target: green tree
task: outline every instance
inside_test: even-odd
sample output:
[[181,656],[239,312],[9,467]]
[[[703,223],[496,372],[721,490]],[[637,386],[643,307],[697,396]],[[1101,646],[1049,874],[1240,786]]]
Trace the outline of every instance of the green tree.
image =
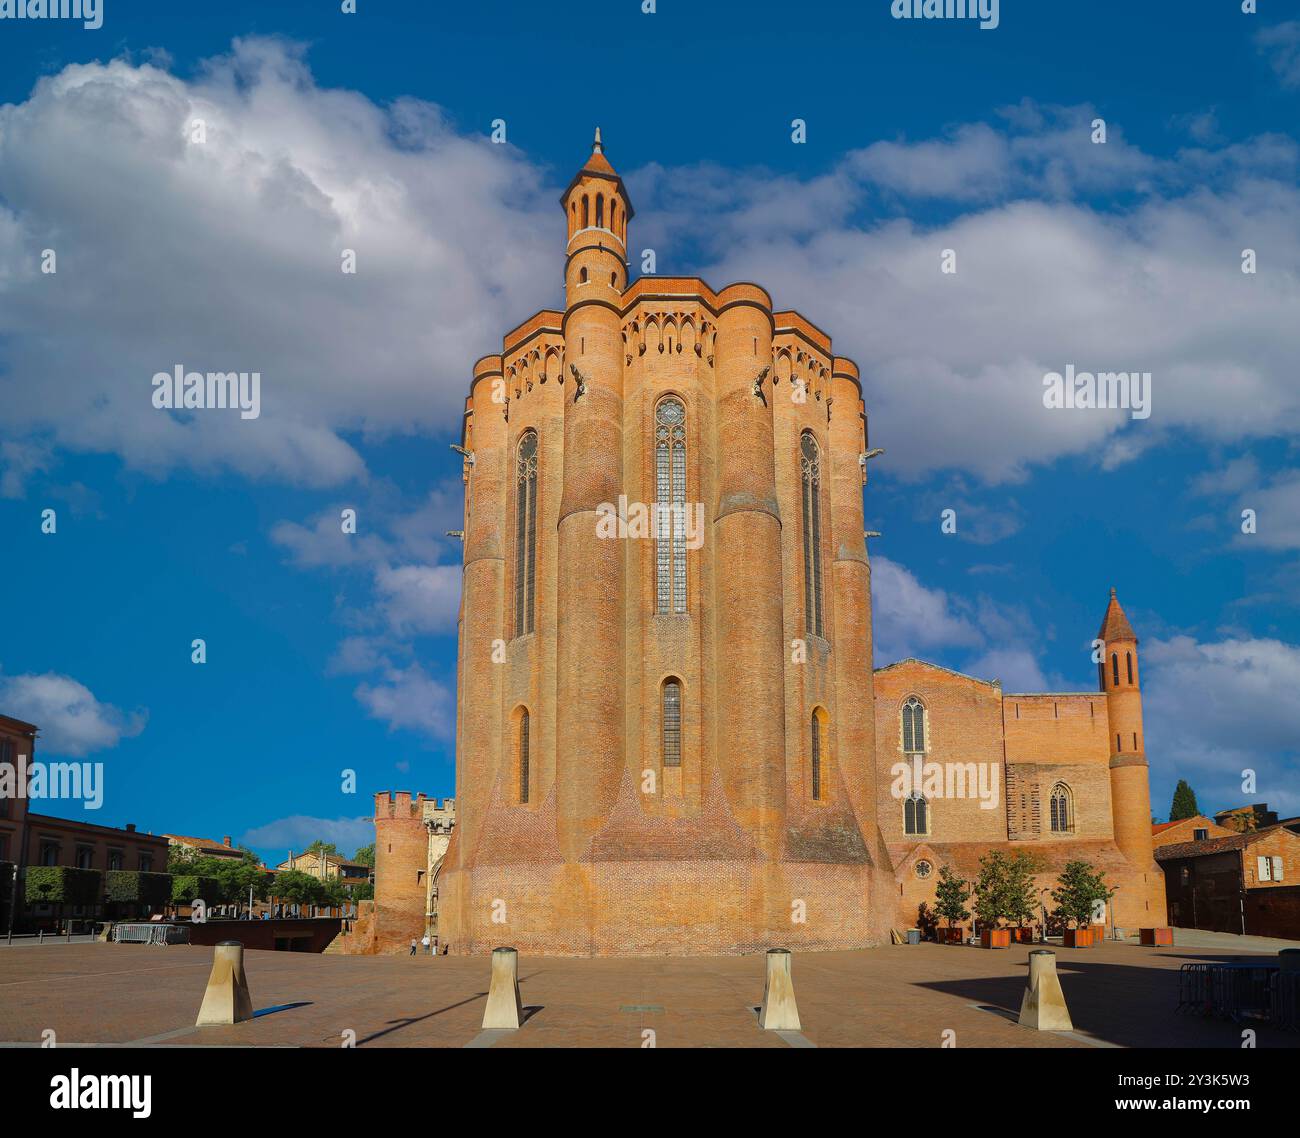
[[1107,902],[1113,897],[1117,890],[1106,885],[1103,873],[1088,862],[1081,860],[1072,860],[1067,863],[1058,878],[1057,887],[1052,889],[1051,896],[1056,905],[1055,915],[1067,923],[1073,921],[1078,928],[1084,928],[1091,923],[1099,902]]
[[358,848],[352,860],[357,864],[364,865],[372,869],[375,869],[375,843]]
[[301,853],[305,855],[318,854],[337,856],[338,852],[336,844],[317,839],[305,848]]
[[1042,867],[1040,859],[1026,850],[1017,850],[1012,853],[996,849],[981,857],[979,875],[975,884],[975,912],[982,924],[996,928],[1001,920],[1013,921],[1019,924],[1032,917],[1036,904],[1034,876]]
[[970,918],[970,912],[965,906],[965,902],[970,899],[971,893],[968,881],[956,876],[947,864],[940,867],[936,891],[935,911],[939,917],[947,921],[948,928],[952,928],[958,922]]
[[1180,778],[1174,791],[1169,816],[1169,822],[1178,821],[1197,816],[1199,812],[1195,793],[1186,780]]
[[322,882],[311,875],[295,870],[285,870],[276,874],[270,893],[282,902],[301,905],[319,904],[324,894]]

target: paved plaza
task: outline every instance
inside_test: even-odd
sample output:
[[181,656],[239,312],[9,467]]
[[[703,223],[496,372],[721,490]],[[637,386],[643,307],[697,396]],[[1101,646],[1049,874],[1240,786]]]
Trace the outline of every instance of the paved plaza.
[[[234,1027],[193,1028],[211,965],[211,947],[58,943],[0,953],[0,1044],[36,1045],[51,1028],[59,1046],[94,1044],[174,1045],[341,1046],[346,1031],[363,1047],[640,1047],[649,1028],[659,1047],[938,1047],[950,1030],[958,1047],[1241,1047],[1241,1026],[1177,1012],[1178,968],[1187,961],[1273,956],[1267,943],[1227,947],[1212,934],[1187,934],[1198,942],[1160,950],[1113,942],[1090,950],[1058,950],[1058,967],[1076,1031],[1066,1034],[1032,1032],[1014,1023],[1025,983],[1029,945],[998,951],[928,944],[795,956],[793,973],[803,1032],[779,1035],[759,1029],[753,1009],[763,998],[763,956],[695,958],[520,958],[520,987],[529,1018],[517,1033],[485,1035],[480,1031],[490,968],[487,958],[315,955],[264,951],[244,954],[256,1019]],[[1258,1026],[1259,1047],[1299,1047],[1300,1037]]]

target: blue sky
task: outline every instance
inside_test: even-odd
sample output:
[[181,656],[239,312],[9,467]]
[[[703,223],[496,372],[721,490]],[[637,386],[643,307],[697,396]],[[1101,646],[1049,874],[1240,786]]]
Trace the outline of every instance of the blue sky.
[[[4,535],[0,710],[41,724],[44,752],[105,763],[104,823],[242,840],[275,859],[321,835],[350,849],[369,840],[370,793],[391,787],[450,794],[458,546],[441,535],[459,524],[458,412],[473,361],[537,308],[559,303],[563,232],[556,197],[585,155],[597,123],[637,208],[631,246],[656,250],[659,271],[764,282],[780,307],[798,307],[862,366],[877,460],[869,489],[878,665],[913,654],[1021,689],[1091,690],[1096,676],[1088,651],[1113,584],[1141,637],[1154,812],[1165,815],[1175,778],[1188,777],[1209,810],[1252,800],[1300,814],[1300,479],[1296,472],[1300,342],[1300,19],[1282,3],[1243,15],[1239,3],[1051,5],[1003,0],[999,27],[891,19],[889,3],[658,3],[498,4],[309,3],[189,5],[104,0],[104,27],[91,32],[56,21],[0,21],[0,530]],[[262,372],[262,418],[172,414],[149,406],[150,376],[175,367]],[[1152,417],[1043,409],[1041,376],[1066,368],[1152,372]],[[342,508],[358,510],[357,536],[338,533]],[[357,249],[358,274],[338,272],[342,247]],[[956,249],[958,273],[939,274],[942,249]],[[958,510],[958,534],[939,532],[945,508]],[[193,638],[207,640],[207,664],[189,662]],[[494,119],[506,120],[507,145],[487,141]],[[201,147],[185,136],[200,116],[209,134]],[[1258,532],[1239,532],[1244,508],[1257,510]],[[1244,767],[1257,771],[1257,793],[1240,793]],[[57,251],[57,274],[39,272],[45,248]],[[57,510],[57,533],[40,533],[44,509]],[[1240,272],[1246,247],[1256,249],[1258,273]],[[807,143],[791,142],[792,119],[806,120]],[[1091,142],[1093,119],[1106,120],[1106,144]]]

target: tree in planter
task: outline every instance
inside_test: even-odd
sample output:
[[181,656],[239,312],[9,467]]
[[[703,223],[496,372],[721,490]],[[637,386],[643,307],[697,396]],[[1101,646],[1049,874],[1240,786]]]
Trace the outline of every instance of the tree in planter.
[[1170,822],[1182,820],[1195,817],[1199,812],[1196,796],[1194,791],[1185,779],[1179,779],[1174,792],[1169,817]]
[[968,919],[971,915],[965,904],[971,897],[970,883],[966,880],[956,876],[948,865],[944,864],[940,867],[936,890],[934,911],[938,917],[946,921],[949,929],[953,928],[957,923]]
[[1007,919],[1017,926],[1022,927],[1032,920],[1038,907],[1038,897],[1035,875],[1044,868],[1041,858],[1025,850],[1015,850],[1009,858],[1006,869],[1005,890],[1005,906]]
[[1117,892],[1116,888],[1107,887],[1103,873],[1088,862],[1081,860],[1072,860],[1066,864],[1058,878],[1057,887],[1052,889],[1051,896],[1056,905],[1055,915],[1068,925],[1072,921],[1077,929],[1085,928],[1090,924],[1098,902],[1108,902]]
[[1025,850],[1017,850],[1011,853],[995,849],[980,859],[980,872],[975,885],[975,912],[982,926],[995,929],[1003,919],[1020,924],[1032,917],[1036,904],[1034,875],[1042,869],[1041,859]]

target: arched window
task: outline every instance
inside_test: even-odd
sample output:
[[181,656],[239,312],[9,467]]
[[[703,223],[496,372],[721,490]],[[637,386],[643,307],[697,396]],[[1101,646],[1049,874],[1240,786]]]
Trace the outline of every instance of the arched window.
[[903,751],[907,754],[923,753],[927,750],[926,739],[925,707],[914,695],[904,703],[901,710]]
[[519,776],[519,802],[525,804],[529,802],[530,778],[529,760],[530,750],[530,717],[528,712],[525,708],[521,713],[519,719],[518,750]]
[[1074,826],[1074,813],[1071,789],[1064,783],[1058,782],[1052,789],[1050,800],[1050,830],[1055,833],[1066,833],[1073,832]]
[[826,733],[826,716],[822,708],[814,711],[811,721],[810,760],[810,773],[811,795],[814,800],[820,800],[822,796],[822,777],[824,750]]
[[534,631],[538,473],[538,439],[535,431],[529,430],[522,435],[517,448],[516,475],[515,614],[515,635],[520,636]]
[[681,766],[681,685],[677,679],[667,679],[662,686],[662,718],[663,750],[662,755],[664,768]]
[[604,200],[603,195],[598,193],[596,196],[596,209],[595,218],[597,227],[604,227]]
[[617,199],[611,197],[610,206],[610,219],[609,228],[616,236],[618,235],[617,222]]
[[588,271],[586,267],[581,267],[579,274],[579,283],[583,284],[587,283],[588,277]]
[[1113,685],[1116,686],[1120,683],[1119,676],[1119,665],[1117,653],[1112,653],[1111,657]]
[[585,194],[582,199],[582,208],[581,212],[582,228],[589,228],[589,199]]
[[656,582],[656,611],[661,614],[686,612],[686,454],[685,408],[680,400],[671,397],[662,400],[655,410],[655,532],[657,541]]
[[820,454],[818,445],[811,432],[805,432],[801,439],[803,548],[805,577],[805,624],[808,632],[819,637],[824,636],[822,597],[821,528],[820,507]]
[[1130,685],[1134,684],[1133,667],[1133,658],[1131,652],[1126,652],[1127,680]]
[[904,799],[904,829],[906,834],[913,835],[925,835],[929,833],[929,820],[928,801],[919,793],[913,793]]

